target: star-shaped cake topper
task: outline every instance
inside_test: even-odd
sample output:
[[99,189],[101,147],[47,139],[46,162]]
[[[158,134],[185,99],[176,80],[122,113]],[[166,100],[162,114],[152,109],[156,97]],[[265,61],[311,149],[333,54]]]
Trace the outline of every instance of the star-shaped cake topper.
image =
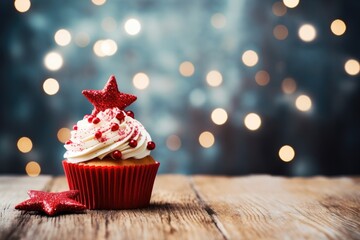
[[94,115],[101,111],[111,108],[117,107],[122,110],[123,110],[137,99],[137,97],[133,95],[120,92],[118,88],[115,76],[111,75],[103,90],[83,90],[82,92],[85,97],[91,102],[94,107],[92,114]]
[[65,212],[69,213],[70,212],[76,212],[85,210],[86,206],[73,199],[79,194],[79,190],[74,190],[59,192],[46,192],[34,190],[29,190],[28,193],[30,199],[24,201],[15,206],[15,209],[29,211],[35,211],[42,212],[50,216],[53,216]]

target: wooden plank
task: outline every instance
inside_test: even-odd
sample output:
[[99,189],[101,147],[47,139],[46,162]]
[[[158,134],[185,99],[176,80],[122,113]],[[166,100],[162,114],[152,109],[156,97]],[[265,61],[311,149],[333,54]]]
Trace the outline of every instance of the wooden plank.
[[360,239],[360,188],[359,179],[341,178],[325,178],[321,177],[309,178],[288,178],[264,176],[236,177],[222,177],[194,176],[192,179],[195,190],[210,214],[227,239]]
[[[223,239],[223,236],[214,223],[212,219],[200,203],[198,198],[193,189],[188,177],[179,175],[159,175],[156,179],[150,207],[144,209],[113,211],[87,211],[83,214],[71,214],[52,217],[24,213],[22,217],[26,216],[28,221],[22,221],[18,219],[19,227],[17,231],[12,233],[10,238],[17,239],[30,239],[36,237],[36,239],[128,239],[210,239]],[[67,185],[64,177],[54,179],[50,191],[61,191],[67,189]]]
[[17,176],[0,176],[0,239],[8,239],[10,235],[17,230],[19,224],[27,221],[31,217],[28,215],[24,215],[19,211],[14,209],[15,205],[23,201],[28,198],[27,191],[31,189],[36,190],[41,190],[45,188],[52,181],[50,176],[31,177]]

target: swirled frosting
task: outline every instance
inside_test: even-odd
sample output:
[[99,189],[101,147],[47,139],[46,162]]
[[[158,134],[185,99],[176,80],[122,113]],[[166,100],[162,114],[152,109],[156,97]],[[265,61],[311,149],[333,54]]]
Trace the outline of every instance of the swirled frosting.
[[127,115],[126,112],[116,107],[112,108],[109,108],[103,111],[99,111],[96,115],[85,115],[83,119],[77,122],[77,123],[73,128],[70,139],[64,146],[67,151],[65,152],[64,157],[68,159],[69,162],[76,163],[87,161],[97,158],[102,159],[105,157],[110,157],[114,159],[124,159],[133,158],[140,159],[150,154],[151,146],[153,143],[149,134],[141,123],[132,117]]

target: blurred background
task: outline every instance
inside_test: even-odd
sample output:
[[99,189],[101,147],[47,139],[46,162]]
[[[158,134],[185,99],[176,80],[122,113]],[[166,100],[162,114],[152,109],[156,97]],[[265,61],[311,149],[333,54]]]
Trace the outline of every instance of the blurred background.
[[63,144],[68,140],[71,127],[86,114],[91,113],[92,106],[80,92],[84,89],[102,89],[111,74],[116,76],[120,91],[137,95],[139,99],[129,107],[148,130],[158,147],[151,153],[161,164],[159,173],[210,174],[243,175],[261,173],[292,176],[327,175],[360,175],[360,64],[360,0],[319,0],[315,1],[295,0],[162,0],[138,0],[126,1],[104,0],[63,1],[51,0],[0,1],[0,58],[1,84],[0,105],[1,109],[0,128],[0,173],[37,175],[42,174],[63,174],[61,162],[65,151]]

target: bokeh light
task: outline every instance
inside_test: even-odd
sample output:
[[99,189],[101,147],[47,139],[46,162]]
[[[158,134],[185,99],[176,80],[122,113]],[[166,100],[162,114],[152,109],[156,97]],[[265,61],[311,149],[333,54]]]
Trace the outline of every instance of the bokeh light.
[[286,26],[282,25],[277,25],[273,30],[273,34],[275,38],[279,40],[283,40],[287,38],[288,34],[288,30]]
[[281,147],[278,153],[281,160],[285,162],[289,162],[293,160],[295,156],[295,152],[293,148],[292,147],[288,145],[285,145]]
[[258,71],[255,75],[255,80],[257,84],[261,86],[265,86],[269,83],[270,79],[270,76],[268,72],[264,70],[262,70]]
[[63,63],[63,59],[61,55],[59,53],[55,52],[50,52],[45,56],[44,60],[44,64],[46,68],[52,71],[56,71],[60,69],[62,67]]
[[301,95],[296,98],[295,105],[298,110],[305,112],[310,110],[312,106],[312,102],[309,96],[305,95]]
[[172,134],[174,135],[170,135],[166,140],[166,145],[169,150],[174,151],[178,151],[181,147],[181,140],[179,136]]
[[220,72],[216,70],[213,70],[209,72],[208,73],[206,77],[206,80],[209,86],[216,87],[220,85],[221,85],[221,84],[223,80],[222,76]]
[[60,87],[58,81],[56,79],[52,78],[49,78],[45,80],[43,84],[43,89],[45,93],[49,95],[53,95],[57,93],[58,92]]
[[69,44],[71,41],[71,35],[69,31],[65,29],[61,29],[57,31],[54,36],[54,39],[57,44],[61,46],[65,46]]
[[31,161],[27,163],[25,169],[27,175],[31,177],[36,177],[41,173],[41,169],[40,165],[36,162],[35,161]]
[[58,130],[57,135],[58,140],[62,143],[64,143],[68,141],[70,139],[71,135],[71,130],[68,128],[62,128]]
[[310,24],[305,24],[301,26],[298,31],[298,35],[302,41],[306,42],[310,42],[314,40],[315,39],[317,34],[314,26]]
[[88,34],[84,32],[80,32],[76,35],[75,40],[75,44],[82,48],[88,46],[89,42],[90,44],[90,39]]
[[30,9],[31,5],[31,2],[28,0],[15,0],[14,2],[14,6],[16,10],[22,13],[26,12]]
[[182,76],[189,77],[193,75],[195,71],[195,67],[194,66],[191,62],[187,61],[182,62],[179,66],[179,71]]
[[116,43],[114,40],[110,39],[106,39],[104,40],[100,40],[96,41],[93,47],[93,50],[95,54],[99,57],[111,56],[115,54],[116,53],[118,48]]
[[260,128],[261,124],[261,119],[259,115],[255,113],[248,113],[244,119],[244,123],[246,127],[247,128],[252,131],[254,131]]
[[147,88],[150,82],[150,80],[148,76],[145,73],[141,72],[136,74],[135,74],[133,78],[133,84],[135,87],[136,88],[142,90]]
[[137,35],[141,30],[141,24],[138,19],[132,18],[126,21],[124,25],[124,28],[127,34],[132,35]]
[[20,137],[22,138],[18,139],[17,143],[17,147],[20,152],[27,153],[31,151],[33,147],[33,144],[30,138],[26,137]]
[[226,122],[228,118],[228,114],[227,113],[224,109],[220,108],[217,108],[213,110],[211,114],[211,118],[214,123],[218,125],[222,125]]
[[275,2],[272,6],[272,10],[273,14],[279,17],[283,16],[287,13],[287,9],[283,2],[281,1],[277,1],[279,2]]
[[102,20],[101,25],[104,30],[104,31],[108,32],[112,32],[116,31],[117,25],[116,20],[114,18],[110,17],[107,17]]
[[223,28],[225,27],[226,23],[226,18],[223,14],[219,13],[215,13],[217,14],[212,15],[211,19],[211,23],[213,27],[218,29]]
[[340,19],[335,19],[337,20],[334,20],[331,24],[330,28],[333,34],[337,36],[340,36],[344,34],[346,30],[346,25],[344,21]]
[[291,94],[295,92],[297,87],[295,80],[292,78],[286,78],[282,81],[281,88],[282,86],[282,91],[286,94]]
[[360,70],[360,65],[358,61],[354,59],[351,59],[347,60],[344,66],[344,68],[347,74],[354,76],[358,74],[359,74]]
[[106,3],[106,0],[92,0],[92,3],[98,6],[100,6]]
[[212,147],[215,142],[215,138],[213,134],[212,133],[208,131],[206,131],[202,132],[199,136],[199,139],[198,139],[201,146],[205,148],[209,148]]
[[252,50],[248,50],[244,52],[242,56],[242,60],[243,62],[246,66],[251,67],[255,66],[258,62],[258,56],[256,52]]
[[301,0],[283,0],[284,5],[289,8],[293,8],[297,7],[300,1]]

